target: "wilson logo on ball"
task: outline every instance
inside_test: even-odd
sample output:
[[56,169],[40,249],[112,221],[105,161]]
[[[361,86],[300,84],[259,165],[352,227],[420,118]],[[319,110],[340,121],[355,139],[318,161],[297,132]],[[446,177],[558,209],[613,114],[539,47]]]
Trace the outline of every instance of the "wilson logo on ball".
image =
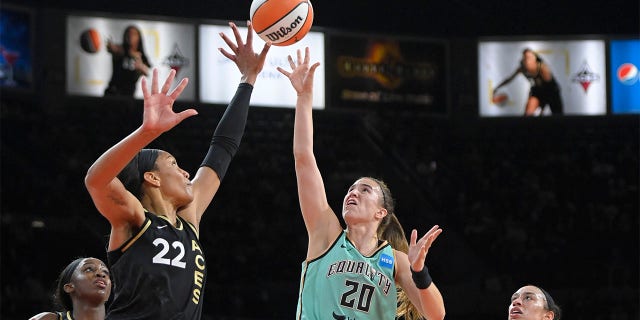
[[250,18],[253,28],[260,38],[265,41],[271,41],[273,45],[282,46],[287,46],[299,41],[308,33],[313,23],[313,9],[309,0],[254,0],[251,5],[250,12]]

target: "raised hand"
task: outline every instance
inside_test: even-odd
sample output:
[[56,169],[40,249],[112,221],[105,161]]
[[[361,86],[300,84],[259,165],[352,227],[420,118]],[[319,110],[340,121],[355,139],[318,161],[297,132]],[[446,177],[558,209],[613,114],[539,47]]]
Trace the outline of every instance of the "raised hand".
[[278,66],[277,70],[287,77],[298,94],[305,92],[312,92],[314,73],[316,69],[320,64],[318,61],[311,66],[309,66],[310,60],[310,50],[306,46],[304,58],[302,56],[300,48],[297,51],[297,59],[295,62],[289,54],[288,60],[292,70],[293,71],[289,72]]
[[249,83],[253,85],[258,75],[261,71],[263,69],[267,54],[271,46],[271,42],[266,42],[260,54],[255,53],[253,47],[253,30],[251,22],[247,20],[247,31],[246,42],[243,42],[237,27],[233,22],[229,22],[229,25],[233,31],[236,42],[231,41],[224,33],[220,33],[220,35],[233,53],[229,52],[222,48],[219,48],[220,52],[226,57],[235,63],[242,75],[241,81]]
[[197,114],[197,111],[193,109],[188,109],[178,113],[173,111],[173,105],[178,96],[182,93],[188,82],[188,78],[183,78],[175,89],[170,92],[169,91],[176,74],[175,70],[171,70],[160,91],[158,85],[158,70],[153,68],[151,91],[149,92],[146,77],[143,77],[141,82],[143,95],[144,99],[143,128],[148,131],[160,133],[168,131],[185,119]]
[[408,258],[411,265],[411,269],[415,271],[421,271],[424,267],[426,256],[430,247],[436,239],[443,231],[438,225],[435,225],[421,238],[417,241],[417,230],[413,229],[411,233],[409,248],[408,253]]

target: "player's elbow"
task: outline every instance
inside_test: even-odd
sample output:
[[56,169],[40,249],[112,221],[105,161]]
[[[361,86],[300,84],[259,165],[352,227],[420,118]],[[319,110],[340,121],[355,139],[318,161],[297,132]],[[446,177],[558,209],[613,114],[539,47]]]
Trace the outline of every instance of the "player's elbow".
[[91,190],[91,189],[95,188],[96,183],[96,178],[92,171],[93,171],[91,167],[87,172],[84,178],[84,183],[87,190]]
[[437,305],[433,305],[422,313],[426,320],[442,320],[445,318],[446,314],[444,303],[440,303]]
[[426,314],[428,315],[423,315],[424,319],[429,320],[443,320],[445,317],[445,313],[444,309],[440,311],[442,312],[430,312]]
[[298,146],[294,145],[293,151],[294,159],[296,163],[306,163],[312,161],[310,162],[315,161],[312,147],[304,146]]

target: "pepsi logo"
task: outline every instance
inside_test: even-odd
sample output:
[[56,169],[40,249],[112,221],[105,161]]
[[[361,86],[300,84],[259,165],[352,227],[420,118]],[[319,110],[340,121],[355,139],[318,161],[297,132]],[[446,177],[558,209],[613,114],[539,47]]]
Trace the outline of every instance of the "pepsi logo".
[[639,77],[638,72],[638,68],[634,64],[630,63],[624,63],[618,67],[617,72],[617,77],[619,81],[623,84],[628,85],[633,85],[638,81]]

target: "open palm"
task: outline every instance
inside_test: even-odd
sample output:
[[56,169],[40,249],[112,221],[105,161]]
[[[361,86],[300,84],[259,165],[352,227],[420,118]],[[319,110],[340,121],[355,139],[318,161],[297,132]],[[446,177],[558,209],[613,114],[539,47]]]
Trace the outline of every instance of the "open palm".
[[175,69],[171,71],[160,91],[158,85],[158,71],[154,68],[152,79],[151,92],[149,92],[146,81],[146,76],[142,80],[142,87],[144,102],[143,127],[148,130],[162,133],[169,130],[185,119],[198,113],[193,109],[188,109],[178,113],[173,111],[173,105],[175,101],[184,89],[188,82],[187,78],[182,79],[178,85],[173,91],[168,92],[175,77]]
[[408,258],[411,264],[412,270],[419,271],[423,269],[427,253],[430,247],[436,239],[442,232],[438,225],[435,225],[421,238],[418,241],[417,236],[417,230],[412,230],[411,235],[408,253]]

